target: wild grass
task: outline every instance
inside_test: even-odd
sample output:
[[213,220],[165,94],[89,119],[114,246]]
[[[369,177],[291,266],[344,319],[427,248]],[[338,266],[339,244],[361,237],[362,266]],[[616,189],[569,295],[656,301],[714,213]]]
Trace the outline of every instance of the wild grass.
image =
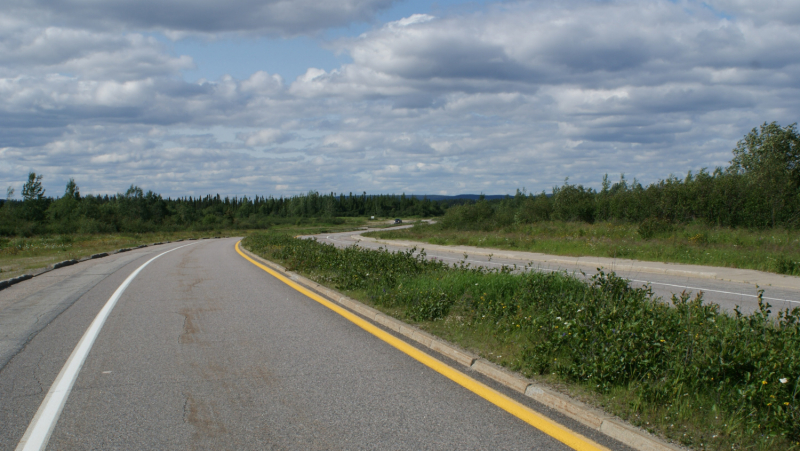
[[[199,238],[219,236],[244,236],[254,231],[216,229],[218,230],[140,233],[79,234],[45,235],[29,237],[0,237],[0,280],[14,277],[62,260],[78,259],[98,253],[110,252],[116,249],[181,239]],[[353,230],[365,224],[365,220],[358,218],[348,218],[337,224],[311,218],[273,227],[276,231],[298,235],[322,233]]]
[[219,236],[222,232],[213,232],[204,232],[144,233],[140,234],[89,234],[51,235],[26,238],[0,238],[0,279],[8,279],[62,260],[78,259],[98,253],[112,251],[117,249],[180,239],[197,238]]
[[633,288],[613,274],[597,274],[589,284],[561,273],[512,274],[509,269],[489,270],[463,264],[453,267],[411,251],[395,253],[354,248],[339,249],[322,243],[272,234],[252,234],[242,243],[250,250],[359,299],[521,373],[561,388],[651,431],[696,449],[800,449],[800,308],[770,316],[766,303],[754,315],[726,314],[700,298],[676,297],[669,304],[655,300],[647,289]]
[[460,245],[535,252],[557,255],[606,257],[750,269],[800,276],[800,231],[782,229],[754,230],[711,227],[697,223],[683,225],[653,224],[647,221],[641,224],[612,223],[608,222],[591,224],[579,222],[544,221],[538,223],[505,227],[495,231],[464,231],[445,229],[436,224],[418,224],[409,229],[369,232],[365,236],[386,239],[402,239],[442,245]]

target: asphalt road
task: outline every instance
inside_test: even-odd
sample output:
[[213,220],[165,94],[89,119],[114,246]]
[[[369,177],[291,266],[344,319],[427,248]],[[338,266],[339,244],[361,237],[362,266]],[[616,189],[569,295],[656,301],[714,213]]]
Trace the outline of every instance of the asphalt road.
[[[669,265],[676,270],[686,270],[681,275],[669,274],[657,274],[640,269],[636,271],[634,262],[631,270],[615,270],[617,275],[629,279],[634,286],[649,285],[655,294],[666,300],[685,291],[693,296],[702,291],[704,301],[719,304],[722,310],[731,311],[738,306],[743,313],[750,313],[758,309],[758,289],[764,289],[763,300],[772,305],[772,312],[800,307],[800,278],[788,276],[778,276],[764,273],[764,280],[759,283],[759,275],[755,270],[749,283],[712,279],[698,275],[692,275],[692,271],[703,272],[703,268],[690,265]],[[516,258],[505,258],[497,256],[476,255],[476,252],[466,251],[468,258],[464,260],[465,251],[453,248],[447,249],[443,246],[434,246],[423,243],[403,244],[397,241],[383,240],[376,242],[357,239],[363,231],[313,235],[318,241],[344,247],[356,244],[362,247],[374,249],[382,247],[392,251],[405,250],[412,246],[424,249],[428,258],[436,258],[452,264],[464,261],[474,266],[483,266],[497,268],[504,266],[516,266],[521,269],[538,255],[530,253],[516,252]],[[597,273],[597,266],[576,264],[563,261],[554,263],[545,261],[535,262],[529,269],[541,271],[565,271],[580,277],[590,277]],[[769,281],[777,277],[787,282],[784,286],[770,286]],[[492,249],[481,249],[484,254]],[[508,254],[505,250],[496,252]]]
[[[0,334],[6,359],[0,362],[0,450],[15,449],[63,366],[87,329],[121,284],[147,260],[169,249],[181,247],[154,260],[135,277],[111,311],[79,372],[49,439],[48,449],[216,449],[345,449],[458,449],[561,450],[565,446],[376,338],[339,315],[285,285],[239,256],[234,249],[235,238],[154,246],[58,270],[0,291]],[[483,382],[531,407],[549,414],[571,428],[612,449],[626,448],[541,408],[529,400],[481,378]]]

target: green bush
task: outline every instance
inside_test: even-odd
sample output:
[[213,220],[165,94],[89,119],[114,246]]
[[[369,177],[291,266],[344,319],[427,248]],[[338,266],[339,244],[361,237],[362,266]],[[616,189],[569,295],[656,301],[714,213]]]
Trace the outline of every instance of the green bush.
[[648,240],[658,236],[664,235],[673,232],[674,228],[672,224],[666,221],[660,220],[656,218],[648,218],[641,222],[637,230],[637,232],[641,238]]
[[779,256],[775,259],[774,268],[775,272],[782,274],[800,276],[800,261],[795,260],[784,256]]

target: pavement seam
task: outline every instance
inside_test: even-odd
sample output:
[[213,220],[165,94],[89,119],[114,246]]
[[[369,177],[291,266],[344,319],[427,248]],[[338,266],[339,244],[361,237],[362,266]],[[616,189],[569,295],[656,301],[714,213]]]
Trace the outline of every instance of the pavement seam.
[[292,280],[322,295],[344,307],[413,341],[481,374],[514,391],[522,394],[555,411],[626,445],[641,451],[677,451],[687,449],[667,442],[609,414],[521,376],[415,327],[387,315],[358,301],[295,273],[278,264],[265,259],[240,246],[238,247],[251,258],[283,274]]

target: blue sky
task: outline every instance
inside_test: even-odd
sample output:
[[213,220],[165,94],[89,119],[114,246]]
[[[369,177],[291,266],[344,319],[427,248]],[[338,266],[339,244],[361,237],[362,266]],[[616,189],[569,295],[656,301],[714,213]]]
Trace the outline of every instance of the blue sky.
[[154,35],[170,47],[174,53],[191,55],[197,68],[183,71],[183,78],[190,82],[203,78],[213,81],[227,74],[243,80],[259,70],[281,75],[286,81],[291,81],[304,74],[310,66],[330,71],[353,61],[346,53],[337,52],[331,42],[346,37],[356,37],[377,25],[399,20],[417,14],[431,14],[436,15],[475,11],[492,2],[483,1],[444,0],[440,1],[397,1],[388,9],[378,12],[373,19],[321,31],[311,36],[305,35],[289,37],[263,36],[235,36],[222,39],[211,39],[199,37],[183,39],[174,42],[159,34]]
[[174,53],[191,55],[197,68],[183,71],[183,79],[188,82],[195,82],[199,79],[215,80],[225,75],[230,75],[239,79],[245,79],[257,71],[264,71],[280,75],[286,80],[290,81],[305,73],[309,67],[317,67],[327,70],[332,70],[351,61],[347,54],[338,54],[324,46],[324,42],[308,37],[303,36],[290,38],[243,37],[211,41],[199,39],[185,39],[171,44]]
[[291,195],[310,191],[443,194],[548,191],[565,180],[598,188],[604,173],[649,183],[670,175],[727,165],[736,142],[762,122],[795,123],[800,113],[800,2],[781,0],[603,0],[472,2],[457,1],[313,0],[145,0],[129,1],[95,0],[10,0],[0,5],[0,182],[19,191],[30,170],[42,174],[49,194],[59,194],[71,176],[85,193],[120,193],[132,184],[167,195]]

